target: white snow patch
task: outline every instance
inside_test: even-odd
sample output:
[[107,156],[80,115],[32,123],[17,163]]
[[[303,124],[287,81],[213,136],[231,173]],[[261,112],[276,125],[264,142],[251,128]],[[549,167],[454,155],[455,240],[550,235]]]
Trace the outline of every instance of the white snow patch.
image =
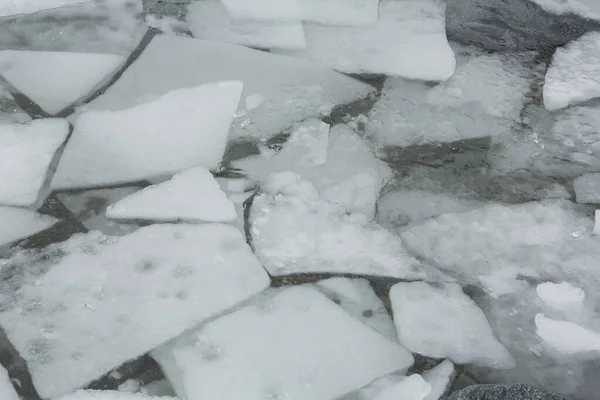
[[224,154],[230,125],[238,105],[242,88],[242,82],[220,82],[187,89],[174,90],[153,101],[122,111],[88,111],[78,118],[71,138],[61,159],[51,185],[55,189],[81,188],[129,182],[173,174],[195,166],[202,166],[212,169],[216,168]]
[[450,391],[451,386],[456,375],[456,370],[454,365],[451,360],[447,359],[431,369],[426,371],[421,374],[422,378],[431,385],[431,390],[424,400],[439,400]]
[[5,0],[0,5],[0,16],[4,16],[18,14],[34,13],[43,10],[73,5],[86,2],[90,0],[45,0],[41,1],[37,0]]
[[148,187],[124,198],[115,204],[108,207],[106,213],[107,217],[113,219],[136,219],[160,221],[176,221],[180,220],[196,222],[227,222],[234,221],[237,217],[234,204],[230,201],[210,172],[205,167],[196,167],[176,175],[169,181]]
[[188,399],[236,399],[259,400],[270,398],[289,398],[323,400],[335,398],[366,384],[376,378],[399,369],[406,369],[413,364],[413,355],[397,344],[388,340],[349,315],[319,292],[306,287],[294,287],[272,291],[247,306],[187,333],[173,342],[157,348],[152,354],[159,362],[180,397]]
[[[23,284],[20,288],[3,292],[4,311],[0,313],[0,322],[11,342],[27,362],[35,387],[43,398],[55,397],[82,386],[126,361],[135,358],[208,318],[225,310],[259,292],[269,285],[269,278],[241,235],[234,227],[218,224],[188,225],[184,224],[172,225],[165,224],[145,227],[123,237],[104,236],[98,232],[77,235],[65,242],[49,246],[42,253],[22,251],[1,265],[0,269],[13,265],[22,265]],[[48,271],[41,277],[38,271]]]
[[176,398],[163,396],[149,396],[137,393],[120,392],[116,391],[102,390],[79,390],[55,399],[53,400],[177,400]]
[[441,283],[434,286],[424,282],[401,283],[393,286],[390,292],[394,318],[400,342],[413,352],[436,358],[448,357],[457,364],[473,363],[492,368],[507,369],[515,367],[515,362],[509,352],[496,338],[484,314],[474,301],[464,294],[460,285],[453,283]]
[[39,214],[30,210],[14,207],[8,207],[0,206],[0,246],[11,243],[15,241],[35,234],[49,228],[58,221],[55,217]]
[[572,322],[555,320],[548,318],[543,314],[537,314],[535,317],[536,331],[537,335],[548,345],[555,350],[564,355],[572,355],[590,352],[595,352],[600,351],[600,334],[589,330]]
[[0,124],[0,205],[31,206],[37,201],[39,193],[44,183],[48,169],[55,153],[67,137],[69,130],[69,125],[65,119],[38,119],[29,123],[23,124]]
[[585,299],[585,292],[580,288],[574,286],[567,282],[562,282],[557,284],[550,282],[546,282],[538,285],[536,289],[538,296],[548,305],[559,310],[570,309],[574,307],[582,307]]
[[308,46],[307,50],[289,51],[280,51],[280,53],[318,62],[345,73],[373,73],[432,81],[442,81],[452,77],[456,63],[454,54],[448,43],[445,31],[445,2],[438,0],[403,0],[401,1],[382,1],[379,6],[380,10],[376,25],[372,27],[352,27],[344,28],[327,26],[316,24],[305,24],[305,33]]
[[597,204],[600,203],[600,173],[592,173],[588,174],[585,174],[575,179],[573,183],[575,191],[576,197],[576,201],[579,203],[593,203]]
[[596,97],[600,97],[600,32],[590,32],[571,42],[561,48],[557,48],[553,56],[552,61],[547,71],[543,88],[543,99],[545,108],[552,111],[583,102]]
[[3,400],[19,400],[19,397],[15,391],[13,386],[10,380],[7,372],[1,364],[0,366],[0,398]]
[[114,72],[125,61],[125,57],[111,54],[97,54],[62,52],[0,50],[0,74],[17,89],[27,96],[49,114],[55,114],[91,92]]

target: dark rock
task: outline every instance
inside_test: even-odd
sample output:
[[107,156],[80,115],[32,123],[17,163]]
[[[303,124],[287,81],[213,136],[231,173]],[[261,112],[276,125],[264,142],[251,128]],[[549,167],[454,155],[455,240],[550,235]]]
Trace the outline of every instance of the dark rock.
[[487,385],[473,385],[452,394],[447,400],[565,400],[564,398],[556,394],[551,393],[541,388],[533,386],[521,384],[489,384]]
[[448,39],[465,44],[474,44],[491,51],[511,51],[538,50],[552,54],[554,49],[580,37],[584,33],[600,29],[600,22],[592,20],[573,14],[556,15],[546,11],[536,4],[528,0],[448,0],[447,4],[446,21]]

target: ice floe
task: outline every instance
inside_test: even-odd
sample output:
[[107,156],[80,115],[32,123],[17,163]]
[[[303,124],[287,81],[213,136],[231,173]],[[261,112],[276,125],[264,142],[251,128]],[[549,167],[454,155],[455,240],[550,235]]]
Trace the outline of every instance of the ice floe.
[[580,288],[574,286],[567,282],[556,283],[548,282],[539,284],[536,288],[537,294],[546,304],[555,309],[568,311],[569,309],[582,307],[585,299],[585,292]]
[[576,199],[578,203],[593,203],[597,204],[600,203],[600,173],[591,173],[589,174],[585,174],[575,179],[573,183],[576,195]]
[[230,125],[238,105],[243,83],[234,81],[208,84],[193,88],[174,90],[152,101],[121,111],[89,111],[80,116],[77,120],[72,137],[68,143],[51,184],[53,189],[63,189],[104,186],[172,175],[182,170],[197,166],[215,169],[223,157]]
[[40,251],[22,251],[0,264],[0,271],[10,269],[12,275],[20,276],[16,287],[5,286],[1,292],[0,324],[19,353],[26,360],[36,388],[43,398],[55,397],[82,386],[123,363],[146,352],[208,318],[229,308],[269,286],[269,278],[239,232],[233,227],[220,224],[188,225],[159,224],[142,228],[131,234],[121,237],[105,236],[98,232],[78,235]]
[[15,241],[35,234],[49,228],[58,221],[55,217],[39,214],[31,210],[15,207],[10,207],[0,206],[0,246],[8,244]]
[[374,400],[424,400],[431,390],[431,385],[427,382],[418,374],[414,374],[384,388],[372,398]]
[[46,178],[46,174],[56,152],[68,135],[69,125],[67,121],[62,119],[38,119],[29,123],[23,124],[0,124],[0,205],[25,206],[31,206],[36,202]]
[[15,391],[13,386],[10,380],[7,372],[4,367],[0,365],[0,397],[4,400],[19,400],[19,397]]
[[134,393],[130,393],[106,390],[79,390],[55,399],[56,400],[177,400],[176,398],[164,396],[151,396]]
[[12,1],[4,2],[0,6],[0,16],[12,15],[13,14],[34,13],[38,11],[72,5],[84,2],[88,0],[46,0],[42,2],[36,1]]
[[595,0],[531,0],[547,11],[557,14],[565,14],[572,13],[580,15],[586,18],[600,20],[600,4]]
[[238,399],[259,400],[267,398],[296,398],[322,400],[335,398],[360,387],[381,376],[396,370],[407,370],[413,363],[413,356],[401,346],[385,338],[348,314],[319,292],[306,287],[293,287],[270,292],[242,308],[192,331],[152,352],[153,357],[158,360],[179,396],[190,400],[211,399]]
[[567,355],[574,355],[584,353],[600,351],[600,333],[592,331],[572,322],[556,320],[547,317],[543,314],[537,314],[535,318],[536,331],[545,344],[562,354]]
[[431,390],[424,400],[439,400],[449,393],[452,385],[457,373],[454,364],[448,358],[436,366],[431,369],[426,371],[421,374],[422,378],[431,385]]

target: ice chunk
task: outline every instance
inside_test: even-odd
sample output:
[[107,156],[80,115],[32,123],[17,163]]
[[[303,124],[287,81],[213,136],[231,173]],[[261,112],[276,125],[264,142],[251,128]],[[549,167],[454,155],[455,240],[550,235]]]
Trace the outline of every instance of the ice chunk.
[[19,400],[19,397],[15,391],[13,386],[9,378],[7,371],[0,365],[0,398],[3,400]]
[[595,222],[593,230],[593,234],[598,236],[599,234],[600,236],[600,210],[596,210],[595,213]]
[[242,88],[242,82],[220,82],[187,89],[174,90],[153,101],[122,111],[92,111],[85,113],[77,119],[73,134],[60,161],[51,186],[55,189],[90,187],[122,183],[174,174],[188,168],[201,165],[211,169],[216,168],[224,154],[229,127],[239,101]]
[[206,0],[189,3],[186,19],[192,33],[197,38],[233,43],[253,47],[264,48],[305,49],[306,45],[303,26],[300,21],[292,22],[263,22],[236,20],[230,18],[219,0]]
[[4,85],[0,81],[0,124],[9,123],[21,123],[26,122],[32,120],[17,104],[13,96]]
[[50,114],[55,114],[89,93],[112,74],[126,60],[122,56],[110,54],[97,54],[58,52],[40,52],[5,50],[0,52],[0,74],[17,89],[26,95],[44,110]]
[[221,0],[229,15],[234,19],[256,21],[298,21],[302,19],[302,10],[300,0]]
[[572,13],[580,15],[586,18],[600,20],[600,4],[595,0],[531,0],[547,11],[557,14],[565,14]]
[[14,1],[10,0],[1,4],[0,5],[0,16],[3,16],[15,14],[32,13],[43,10],[67,6],[85,2],[90,0],[44,0],[43,2],[35,1],[24,1],[18,0]]
[[600,173],[591,173],[589,174],[585,174],[575,179],[573,183],[576,195],[576,199],[578,203],[600,203]]
[[590,32],[561,48],[556,49],[546,75],[543,91],[544,106],[551,111],[586,101],[595,97],[600,97],[600,32]]
[[208,399],[220,400],[233,399],[261,400],[271,398],[284,398],[326,400],[338,397],[390,372],[411,367],[413,356],[402,347],[388,340],[349,315],[319,292],[306,287],[293,287],[271,292],[245,307],[186,334],[174,341],[158,348],[151,354],[158,360],[180,397],[191,400]]
[[424,400],[431,390],[431,385],[427,382],[418,374],[413,374],[398,382],[385,388],[374,397],[373,400]]
[[373,290],[368,280],[364,279],[353,279],[340,277],[336,277],[320,281],[314,286],[335,302],[342,308],[351,315],[377,331],[392,341],[397,341],[397,335],[394,324],[383,303],[377,296]]
[[562,354],[569,355],[600,351],[600,334],[589,330],[572,322],[555,320],[548,318],[543,314],[537,314],[535,317],[536,331],[538,335],[545,341],[543,342]]
[[545,303],[554,308],[561,310],[565,309],[568,310],[574,307],[581,307],[585,298],[585,292],[580,288],[574,286],[567,282],[562,282],[558,284],[550,282],[546,282],[538,285],[536,289],[538,295]]
[[348,215],[344,209],[321,198],[312,184],[301,179],[298,175],[288,172],[273,175],[262,189],[262,193],[254,198],[249,221],[251,225],[252,241],[257,255],[271,275],[277,276],[295,273],[314,273],[318,272],[363,274],[367,275],[388,276],[406,279],[425,279],[428,275],[426,271],[420,269],[420,263],[406,252],[400,239],[377,225],[368,223],[362,215]]
[[421,376],[431,386],[431,390],[424,400],[438,400],[449,393],[456,374],[456,370],[454,364],[448,358],[436,366],[429,370],[422,373]]
[[163,396],[150,396],[138,394],[123,392],[104,390],[79,390],[55,399],[56,400],[177,400],[176,398]]
[[162,95],[168,91],[222,80],[241,80],[244,84],[243,98],[259,92],[265,99],[262,105],[252,110],[238,113],[231,130],[231,137],[247,136],[268,137],[279,133],[293,124],[312,116],[326,115],[334,105],[351,102],[374,91],[373,87],[315,64],[230,44],[166,35],[160,35],[155,37],[136,61],[105,94],[88,104],[86,108],[106,110],[119,110],[134,106],[145,97]]
[[[107,53],[128,56],[142,38],[147,28],[143,23],[143,7],[142,0],[83,0],[71,6],[50,9],[30,14],[21,14],[8,17],[0,18],[0,48],[16,50],[60,51],[95,53]],[[32,0],[30,3],[43,4],[43,1]]]
[[134,393],[138,391],[140,387],[141,383],[139,380],[133,379],[129,379],[124,382],[118,386],[117,390],[120,392],[125,392]]
[[434,286],[424,282],[401,283],[393,286],[390,293],[394,317],[400,343],[413,352],[435,358],[448,357],[457,364],[474,363],[492,368],[511,368],[515,366],[515,362],[509,352],[496,338],[484,314],[473,300],[464,294],[460,285],[452,283],[441,283]]
[[163,224],[144,227],[124,237],[105,236],[97,232],[75,236],[66,242],[52,245],[39,253],[20,252],[0,266],[0,270],[10,267],[21,273],[21,287],[3,292],[0,322],[12,343],[27,362],[36,388],[43,398],[52,398],[82,386],[123,363],[142,354],[200,322],[259,292],[269,285],[269,278],[239,232],[231,226],[218,224],[191,225],[181,224],[175,225]]
[[115,204],[108,207],[106,217],[113,219],[136,219],[160,221],[176,221],[180,220],[198,222],[227,222],[234,221],[237,217],[234,204],[227,197],[209,171],[203,167],[196,167],[176,175],[169,181],[148,187],[139,192],[129,195]]
[[184,34],[189,28],[186,23],[181,21],[174,17],[166,16],[159,16],[151,14],[147,14],[145,18],[146,23],[151,27],[155,28],[166,34],[175,35],[180,34]]
[[445,31],[445,2],[438,0],[409,0],[393,1],[387,0],[380,3],[379,19],[374,27],[353,27],[343,28],[312,24],[305,24],[305,33],[308,45],[307,50],[283,51],[279,53],[319,62],[344,73],[373,73],[432,81],[444,81],[452,76],[455,66],[454,54],[448,43]]
[[328,126],[320,121],[310,120],[294,127],[289,140],[284,144],[281,151],[270,158],[264,155],[254,156],[231,163],[234,167],[239,168],[255,180],[263,182],[270,173],[293,171],[312,183],[327,200],[343,207],[350,213],[358,212],[366,215],[369,220],[374,217],[377,198],[381,189],[392,177],[392,172],[388,165],[376,157],[366,141],[362,139],[353,131],[344,125],[337,125],[331,129],[330,136]]
[[49,228],[57,222],[58,220],[50,216],[39,214],[30,210],[14,207],[8,207],[0,206],[0,246],[10,243],[37,233]]
[[44,183],[47,171],[56,151],[67,137],[69,130],[69,125],[66,120],[58,119],[38,119],[26,124],[0,124],[0,205],[29,206],[34,204]]

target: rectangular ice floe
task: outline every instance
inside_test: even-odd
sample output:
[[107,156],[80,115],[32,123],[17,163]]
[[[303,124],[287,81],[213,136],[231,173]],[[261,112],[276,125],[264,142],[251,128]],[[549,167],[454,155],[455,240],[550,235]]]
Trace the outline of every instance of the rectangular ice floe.
[[0,206],[0,246],[10,243],[37,233],[49,228],[59,221],[55,218],[50,216],[39,214],[31,210],[15,207],[10,207]]
[[3,400],[19,400],[19,397],[15,391],[13,386],[9,378],[7,371],[0,365],[0,398]]
[[398,370],[406,371],[413,363],[413,356],[399,345],[385,338],[348,314],[319,292],[305,287],[295,287],[269,292],[247,306],[187,333],[178,339],[155,350],[152,354],[160,363],[180,397],[190,400],[235,400],[239,399],[254,400],[292,398],[296,399],[329,400],[356,389],[385,374]]
[[258,107],[238,112],[231,129],[231,137],[242,136],[269,137],[311,116],[328,115],[334,105],[350,102],[363,97],[375,90],[371,86],[335,72],[325,67],[297,59],[271,54],[237,45],[173,36],[161,35],[155,37],[136,61],[104,94],[86,106],[87,109],[106,110],[120,110],[132,107],[152,96],[159,96],[175,89],[191,87],[211,82],[227,80],[238,80],[244,83],[243,99],[254,94],[264,99]]
[[193,88],[174,90],[158,98],[122,111],[90,111],[81,115],[77,120],[72,137],[68,143],[51,184],[52,188],[59,189],[102,186],[172,175],[182,170],[197,166],[215,169],[221,161],[225,150],[229,128],[238,105],[243,83],[234,81],[208,84]]
[[16,287],[4,287],[1,301],[0,324],[22,357],[26,360],[36,388],[43,398],[52,398],[82,386],[123,363],[144,353],[200,322],[259,292],[269,285],[269,278],[241,235],[234,227],[218,224],[192,225],[165,225],[150,225],[124,237],[105,236],[97,232],[78,235],[65,242],[52,245],[43,250],[18,252],[14,257],[0,264],[0,272],[10,270],[12,276],[20,276]]
[[254,21],[236,20],[229,17],[225,9],[219,0],[203,0],[190,3],[187,10],[186,20],[193,35],[197,38],[238,44],[253,47],[263,48],[302,49],[306,48],[306,41],[302,23],[298,21],[294,22],[271,22],[267,21],[261,22]]
[[453,74],[455,66],[454,54],[448,43],[445,31],[445,2],[438,0],[401,0],[397,1],[383,0],[379,6],[379,18],[373,27],[335,27],[316,24],[305,24],[305,31],[308,49],[281,53],[318,62],[345,73],[374,73],[420,80],[439,81],[447,80]]
[[0,124],[0,205],[31,206],[37,201],[39,193],[44,183],[48,169],[56,151],[67,137],[69,130],[69,125],[67,121],[62,119],[38,119],[29,123],[23,124]]

